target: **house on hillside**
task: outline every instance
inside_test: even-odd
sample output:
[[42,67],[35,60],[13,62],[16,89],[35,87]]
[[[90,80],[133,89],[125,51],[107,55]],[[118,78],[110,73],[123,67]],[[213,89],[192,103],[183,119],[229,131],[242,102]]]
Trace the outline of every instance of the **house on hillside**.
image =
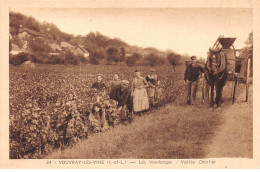
[[16,45],[15,44],[11,44],[11,49],[10,54],[13,55],[20,54],[18,53],[25,52]]
[[49,45],[52,51],[53,52],[62,51],[61,47],[58,45],[54,43],[50,43]]
[[81,55],[82,55],[86,58],[90,57],[89,56],[89,52],[81,45],[77,45],[73,51],[73,52],[76,56]]
[[79,56],[85,56],[83,57],[88,58],[90,54],[89,53],[84,47],[85,46],[81,45],[74,46],[66,42],[61,42],[61,43],[60,47],[64,49],[67,49],[73,53],[74,55]]
[[24,41],[20,42],[22,43],[22,49],[25,51],[28,47],[28,41]]
[[61,42],[60,48],[61,46],[61,48],[70,49],[74,49],[76,48],[72,45],[66,42]]
[[33,30],[27,29],[28,28],[23,28],[19,30],[18,33],[18,37],[22,39],[27,37],[30,36],[39,37],[43,37],[43,35]]

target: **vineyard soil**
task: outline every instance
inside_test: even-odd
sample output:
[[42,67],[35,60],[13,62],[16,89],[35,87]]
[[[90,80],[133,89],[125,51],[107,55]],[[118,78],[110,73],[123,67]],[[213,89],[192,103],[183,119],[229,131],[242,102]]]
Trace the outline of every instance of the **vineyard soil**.
[[[10,158],[80,158],[84,159],[91,158],[189,158],[221,157],[223,156],[234,157],[251,157],[252,152],[252,105],[240,101],[244,98],[238,97],[238,101],[239,105],[232,105],[237,109],[243,106],[243,111],[236,110],[236,113],[240,113],[240,117],[244,117],[248,114],[247,123],[243,123],[242,130],[244,135],[243,139],[247,140],[244,146],[245,149],[239,154],[222,154],[227,151],[222,147],[222,152],[211,152],[219,145],[223,144],[224,137],[220,137],[221,133],[227,130],[225,126],[230,125],[239,126],[234,125],[239,118],[233,118],[236,114],[230,115],[231,112],[230,83],[224,89],[223,95],[225,103],[221,111],[213,110],[209,110],[207,102],[202,103],[201,94],[201,90],[198,91],[196,104],[191,106],[186,105],[186,95],[185,84],[183,80],[184,66],[178,66],[175,71],[169,66],[160,66],[156,67],[156,72],[161,82],[162,94],[155,108],[139,116],[134,116],[134,121],[130,124],[120,124],[112,127],[107,131],[99,133],[95,133],[91,131],[91,127],[86,117],[86,112],[89,111],[89,104],[94,103],[95,99],[95,95],[91,93],[91,84],[96,80],[96,74],[102,73],[104,81],[108,86],[115,72],[119,73],[119,78],[129,80],[131,83],[134,76],[134,71],[137,67],[144,76],[148,74],[150,67],[103,66],[84,65],[78,66],[38,65],[34,68],[16,67],[10,66]],[[241,94],[245,90],[243,85],[240,85],[237,94]],[[106,110],[111,113],[113,109],[111,104]],[[107,99],[103,94],[102,99]],[[244,154],[246,150],[249,154]],[[229,116],[234,119],[230,120]]]
[[[118,121],[119,113],[116,108],[116,104],[110,99],[108,95],[110,88],[109,86],[115,73],[119,73],[119,77],[123,80],[127,79],[131,83],[134,77],[134,70],[139,69],[144,77],[149,73],[150,67],[128,67],[124,65],[81,65],[77,66],[65,65],[38,65],[34,67],[24,66],[14,66],[10,65],[10,80],[9,84],[10,88],[9,94],[10,106],[10,141],[10,158],[38,158],[50,153],[55,149],[59,148],[63,148],[74,143],[79,139],[87,138],[93,131],[93,127],[88,119],[88,115],[91,110],[91,106],[98,101],[101,105],[106,114],[106,117],[110,124],[117,125]],[[161,95],[156,104],[157,108],[168,103],[172,103],[179,104],[184,102],[185,86],[183,79],[184,66],[179,67],[174,72],[171,66],[157,66],[156,72],[160,81],[158,89],[163,90],[157,95]],[[90,88],[97,78],[97,74],[102,74],[104,83],[109,87],[100,93]]]

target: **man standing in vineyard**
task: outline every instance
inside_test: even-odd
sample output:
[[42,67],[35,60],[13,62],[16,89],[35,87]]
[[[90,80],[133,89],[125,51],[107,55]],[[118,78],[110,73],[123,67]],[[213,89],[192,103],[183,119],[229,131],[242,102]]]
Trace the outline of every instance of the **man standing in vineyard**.
[[188,91],[187,100],[187,104],[190,105],[191,103],[191,90],[192,92],[192,98],[194,103],[196,96],[196,95],[198,84],[198,79],[200,74],[200,70],[203,74],[204,73],[204,69],[197,64],[197,60],[196,56],[192,56],[191,59],[191,64],[187,64],[186,67],[184,78],[185,82],[186,82]]

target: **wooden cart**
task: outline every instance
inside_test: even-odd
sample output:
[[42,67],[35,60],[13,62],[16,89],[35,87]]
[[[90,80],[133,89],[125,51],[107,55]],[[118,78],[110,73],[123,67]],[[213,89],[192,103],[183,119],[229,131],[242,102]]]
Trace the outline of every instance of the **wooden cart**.
[[[249,59],[245,57],[239,57],[235,54],[242,50],[236,49],[235,49],[233,44],[236,39],[237,38],[228,38],[221,35],[220,35],[214,44],[212,48],[214,50],[219,49],[223,52],[224,52],[227,58],[228,64],[227,63],[228,73],[228,82],[230,82],[232,86],[231,85],[231,89],[232,105],[235,101],[237,85],[240,84],[246,84],[246,93],[245,97],[246,103],[248,100],[248,92],[249,84],[250,64],[250,59]],[[203,94],[203,99],[205,99],[205,97],[209,97],[209,91],[208,86],[204,84],[203,86],[203,90],[205,90],[201,93]]]

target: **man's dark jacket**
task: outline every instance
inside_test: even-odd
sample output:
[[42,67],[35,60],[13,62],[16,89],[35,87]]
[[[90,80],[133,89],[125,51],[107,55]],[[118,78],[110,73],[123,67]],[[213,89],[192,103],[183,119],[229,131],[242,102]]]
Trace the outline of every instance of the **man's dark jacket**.
[[118,106],[122,106],[127,105],[127,107],[130,111],[132,108],[132,101],[131,94],[129,89],[125,89],[123,90],[121,89],[121,85],[115,85],[117,86],[113,87],[110,93],[110,98],[117,101],[118,102]]
[[204,69],[201,67],[197,65],[193,66],[191,65],[193,64],[188,64],[190,65],[187,65],[185,72],[184,78],[185,82],[188,78],[189,81],[197,81],[200,73],[199,72],[200,70],[203,74],[204,73]]

